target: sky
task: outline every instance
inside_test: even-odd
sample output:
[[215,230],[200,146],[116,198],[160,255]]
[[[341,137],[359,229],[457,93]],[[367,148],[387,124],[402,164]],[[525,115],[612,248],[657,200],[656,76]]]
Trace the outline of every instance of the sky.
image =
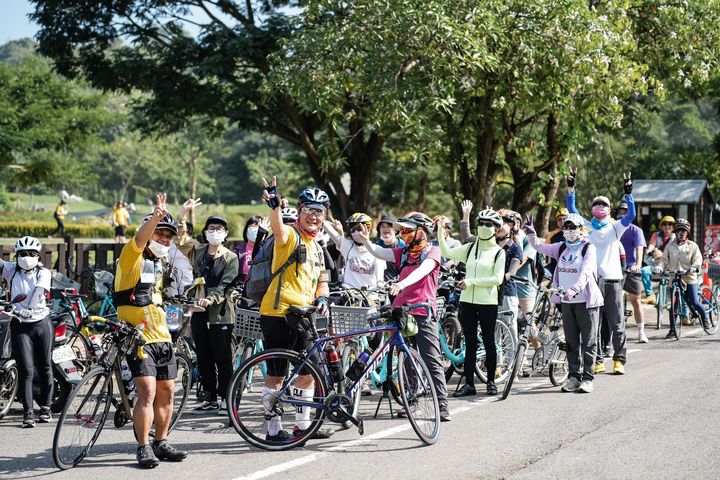
[[37,26],[29,21],[31,20],[26,16],[34,10],[32,4],[27,0],[0,0],[0,11],[3,11],[0,15],[0,43],[5,43],[11,40],[15,40],[27,37],[33,37],[37,30]]

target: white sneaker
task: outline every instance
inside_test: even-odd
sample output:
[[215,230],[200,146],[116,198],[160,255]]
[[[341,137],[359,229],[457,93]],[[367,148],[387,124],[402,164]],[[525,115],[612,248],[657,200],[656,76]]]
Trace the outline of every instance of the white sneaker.
[[638,338],[638,343],[648,343],[648,338],[644,332],[641,332]]
[[227,415],[228,410],[227,409],[227,403],[225,399],[223,399],[219,402],[218,415]]
[[361,388],[361,395],[364,396],[371,396],[373,393],[371,388],[368,382],[367,381],[362,383]]
[[577,391],[583,393],[590,393],[594,390],[593,381],[589,380],[583,380],[580,385]]
[[570,377],[563,385],[561,388],[561,391],[566,392],[576,392],[580,387],[581,383],[578,379],[574,377]]

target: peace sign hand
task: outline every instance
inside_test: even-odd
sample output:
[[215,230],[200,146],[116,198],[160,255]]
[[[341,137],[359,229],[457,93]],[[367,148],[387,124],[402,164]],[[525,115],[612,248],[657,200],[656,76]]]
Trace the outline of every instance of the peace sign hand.
[[631,195],[632,193],[633,187],[633,183],[631,177],[631,172],[628,172],[623,174],[624,181],[623,184],[624,191],[626,195]]
[[188,211],[191,211],[198,206],[202,204],[201,200],[200,198],[192,199],[192,198],[185,201],[181,207],[178,217],[181,221],[184,219]]
[[576,177],[578,173],[578,169],[576,167],[573,171],[573,166],[569,166],[568,170],[569,172],[567,176],[566,177],[566,181],[568,189],[574,189],[576,184]]
[[167,197],[166,193],[160,193],[156,195],[156,205],[153,212],[153,217],[159,220],[169,213],[167,209]]
[[532,215],[530,214],[526,214],[525,222],[524,226],[524,230],[527,235],[536,235],[536,231],[534,227],[533,222]]
[[276,209],[280,204],[280,196],[277,191],[277,183],[276,178],[274,175],[271,180],[271,184],[268,184],[267,180],[263,178],[264,189],[262,195],[264,200],[268,205],[272,209]]

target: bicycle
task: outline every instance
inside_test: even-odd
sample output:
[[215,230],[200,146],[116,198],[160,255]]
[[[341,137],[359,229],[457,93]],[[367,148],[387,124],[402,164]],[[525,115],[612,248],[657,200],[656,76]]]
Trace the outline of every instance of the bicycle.
[[[667,270],[663,272],[663,276],[669,279],[672,275],[671,287],[670,306],[670,333],[675,333],[675,337],[678,341],[682,336],[682,332],[683,322],[681,316],[685,305],[684,298],[686,292],[686,288],[681,278],[691,273],[699,273],[698,268],[692,268],[686,271],[678,270]],[[706,322],[701,325],[706,334],[711,335],[715,334],[720,326],[719,315],[720,317],[720,307],[718,304],[717,299],[711,288],[702,285],[698,292],[698,300],[703,306],[706,316]],[[693,320],[700,316],[693,308],[689,308]]]
[[[72,391],[58,420],[54,434],[52,452],[55,465],[63,470],[75,467],[87,456],[97,440],[107,420],[111,404],[115,407],[114,424],[118,429],[132,419],[132,402],[134,398],[132,380],[122,373],[127,371],[122,365],[124,356],[131,353],[137,355],[144,344],[142,337],[142,329],[145,325],[134,327],[122,321],[93,317],[94,321],[104,323],[106,333],[103,340],[104,348],[97,367],[87,373]],[[182,406],[178,412],[173,411],[169,431],[173,428],[179,419],[188,395],[181,395]],[[181,354],[176,354],[178,359],[178,372],[188,372],[188,360]],[[187,373],[182,373],[180,383],[181,387],[186,388]],[[118,386],[119,399],[113,395],[113,382]]]
[[558,305],[551,302],[552,294],[559,293],[558,289],[542,286],[537,286],[537,299],[533,310],[528,316],[528,326],[530,330],[530,337],[534,338],[540,343],[540,347],[535,350],[531,363],[532,371],[530,375],[541,374],[547,370],[548,377],[553,385],[558,386],[565,382],[569,374],[568,364],[566,354],[566,346],[559,333],[562,322],[562,313]]
[[[369,316],[366,320],[372,326],[376,321],[391,319],[389,323],[384,323],[345,333],[321,337],[315,324],[315,307],[290,307],[289,312],[300,318],[300,328],[310,333],[314,342],[308,351],[297,352],[285,349],[269,349],[251,357],[233,375],[228,392],[228,414],[235,430],[251,445],[267,450],[287,450],[303,444],[314,435],[326,419],[336,423],[349,421],[356,425],[360,434],[365,433],[362,419],[351,414],[353,402],[352,395],[356,395],[362,383],[379,364],[386,355],[391,355],[391,350],[398,349],[398,377],[401,398],[413,430],[425,444],[433,444],[438,440],[440,425],[438,400],[429,370],[418,353],[409,347],[402,334],[409,311],[419,308],[429,309],[427,302],[394,309],[383,307],[378,314]],[[371,355],[349,388],[348,395],[336,393],[334,385],[343,378],[338,378],[339,357],[331,345],[338,340],[360,335],[372,334],[378,332],[389,334],[389,339]],[[267,399],[257,394],[262,388],[254,389],[252,394],[246,394],[248,371],[265,362],[288,362],[290,367],[280,388]],[[285,407],[310,409],[311,425],[285,441],[274,441],[266,437],[268,420],[283,415]],[[314,397],[306,399],[291,397],[291,389],[301,374],[311,376],[314,386]],[[262,377],[253,376],[253,381],[258,380],[264,383]],[[311,359],[317,355],[319,359],[318,363]],[[326,347],[330,352],[325,355]]]

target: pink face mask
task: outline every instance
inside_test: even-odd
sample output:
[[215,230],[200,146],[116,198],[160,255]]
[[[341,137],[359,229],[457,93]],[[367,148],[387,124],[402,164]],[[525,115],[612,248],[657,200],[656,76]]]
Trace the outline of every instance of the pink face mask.
[[594,205],[592,208],[592,216],[597,219],[601,220],[605,218],[609,215],[610,209],[609,207],[601,205]]

